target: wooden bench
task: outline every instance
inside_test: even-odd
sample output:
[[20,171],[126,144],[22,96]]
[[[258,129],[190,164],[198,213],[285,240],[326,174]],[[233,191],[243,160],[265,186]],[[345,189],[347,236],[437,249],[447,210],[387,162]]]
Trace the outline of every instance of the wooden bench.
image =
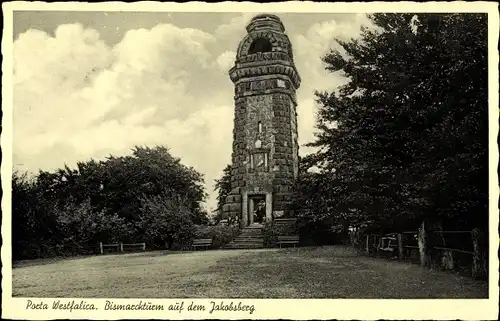
[[282,245],[283,244],[293,244],[294,248],[295,246],[295,245],[299,243],[299,236],[297,235],[293,235],[295,236],[278,236],[278,243],[280,246],[281,249]]
[[[117,250],[113,251],[114,252],[120,252],[120,249],[121,247],[119,243],[111,244],[104,244],[101,242],[99,242],[100,249],[100,253],[104,255],[105,249],[113,248]],[[106,252],[108,252],[107,250]]]
[[297,219],[295,218],[275,218],[273,222],[276,225],[295,224]]
[[146,249],[146,243],[134,243],[128,244],[122,243],[121,246],[121,251],[127,251],[139,250],[145,251]]
[[212,239],[194,239],[193,241],[192,248],[195,249],[198,247],[203,247],[207,249],[212,245]]
[[389,255],[390,255],[394,252],[395,248],[397,245],[397,239],[393,237],[382,237],[380,240],[380,242],[377,248],[378,250],[386,253]]
[[116,252],[124,252],[124,248],[126,248],[126,250],[140,249],[144,251],[146,250],[146,243],[138,243],[128,244],[122,243],[108,244],[104,244],[101,242],[99,242],[100,252],[102,254],[104,253],[104,249],[111,248],[116,248]]

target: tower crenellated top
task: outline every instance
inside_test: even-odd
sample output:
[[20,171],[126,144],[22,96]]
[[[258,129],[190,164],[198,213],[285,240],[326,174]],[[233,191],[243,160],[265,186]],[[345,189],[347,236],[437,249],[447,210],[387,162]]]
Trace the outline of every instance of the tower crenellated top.
[[246,28],[248,34],[243,38],[238,47],[237,56],[239,58],[259,52],[281,52],[287,54],[290,61],[293,60],[293,55],[290,41],[288,37],[284,32],[285,28],[279,17],[272,14],[259,14],[252,19]]
[[271,14],[260,14],[255,16],[247,26],[246,29],[249,33],[254,31],[265,30],[272,30],[283,33],[285,29],[283,24],[278,16]]
[[229,72],[231,79],[235,83],[243,79],[247,79],[250,77],[259,77],[267,75],[282,75],[289,78],[296,90],[300,85],[300,77],[294,65],[292,46],[289,38],[285,33],[285,28],[279,17],[273,14],[259,14],[254,17],[246,27],[247,34],[241,41],[238,47],[235,64]]

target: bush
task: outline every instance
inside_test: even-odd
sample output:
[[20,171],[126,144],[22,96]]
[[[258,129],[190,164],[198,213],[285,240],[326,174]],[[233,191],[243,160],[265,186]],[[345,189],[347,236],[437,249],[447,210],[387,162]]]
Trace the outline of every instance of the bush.
[[278,225],[272,223],[266,222],[263,227],[262,229],[262,233],[263,237],[264,247],[274,247],[277,245],[278,237],[282,232],[282,227]]
[[195,230],[190,209],[186,205],[187,201],[174,194],[170,194],[165,193],[164,195],[145,197],[141,199],[142,205],[141,209],[140,222],[145,232],[145,237],[147,242],[151,248],[159,248],[163,247],[172,250],[188,249],[194,234]]
[[303,220],[298,221],[299,231],[301,242],[307,245],[331,245],[340,243],[338,234],[332,230],[332,223],[327,220],[325,221],[315,221],[307,220],[301,219]]
[[99,242],[110,243],[116,243],[121,241],[133,228],[130,224],[126,224],[125,219],[120,217],[116,214],[106,213],[103,211],[96,211],[91,205],[90,198],[79,204],[71,197],[67,202],[66,206],[60,209],[56,209],[56,215],[58,227],[63,237],[63,248],[62,252],[74,255],[80,253],[87,254],[94,251]]
[[265,247],[276,247],[278,240],[278,236],[289,236],[298,234],[297,228],[295,224],[276,224],[273,222],[266,222],[262,228],[262,232],[264,244]]
[[194,237],[198,239],[201,238],[212,238],[212,248],[219,248],[228,243],[235,237],[238,232],[238,228],[234,227],[217,225],[215,226],[197,226],[194,235]]

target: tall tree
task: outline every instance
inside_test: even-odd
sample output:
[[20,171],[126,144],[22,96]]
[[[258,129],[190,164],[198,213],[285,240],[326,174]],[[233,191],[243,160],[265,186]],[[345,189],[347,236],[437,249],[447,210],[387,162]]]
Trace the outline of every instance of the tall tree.
[[224,204],[226,196],[228,196],[231,190],[231,168],[232,168],[230,164],[228,164],[224,169],[221,178],[215,180],[215,186],[214,191],[218,192],[217,197],[217,209],[222,211],[222,207]]
[[374,14],[370,16],[375,28],[362,28],[361,39],[339,42],[341,50],[332,51],[323,58],[327,70],[334,72],[341,71],[348,79],[347,84],[341,87],[338,93],[317,93],[319,108],[316,140],[309,146],[318,147],[320,151],[311,157],[313,163],[322,167],[322,174],[336,178],[331,183],[343,186],[330,195],[332,188],[325,188],[325,197],[336,198],[336,212],[340,215],[347,210],[357,212],[363,220],[374,226],[392,228],[416,223],[423,219],[452,221],[462,226],[483,226],[487,220],[488,175],[487,150],[487,121],[488,111],[487,88],[487,16],[480,14]]
[[[187,226],[206,223],[208,219],[202,205],[206,195],[204,189],[202,175],[192,168],[182,164],[179,158],[174,158],[166,147],[158,146],[154,148],[136,147],[131,155],[118,157],[111,156],[102,161],[92,160],[78,163],[74,170],[66,166],[53,172],[40,171],[36,177],[31,178],[24,174],[13,172],[13,255],[16,259],[67,254],[86,251],[100,241],[107,242],[121,241],[126,242],[141,242],[155,239],[150,236],[160,231],[154,231],[153,226],[160,227],[158,221],[150,221],[151,215],[168,218],[168,231],[186,221]],[[159,214],[158,207],[144,205],[144,199],[157,201],[169,205],[159,208],[170,212]],[[177,208],[169,203],[182,198],[182,207]],[[147,208],[155,213],[146,213]]]
[[36,239],[40,241],[46,237],[40,220],[45,220],[45,217],[39,219],[36,212],[37,208],[32,204],[36,202],[36,196],[34,188],[34,181],[25,173],[14,170],[12,177],[12,250],[13,258],[17,259],[34,255],[39,254],[40,250],[38,246],[31,244],[30,240]]

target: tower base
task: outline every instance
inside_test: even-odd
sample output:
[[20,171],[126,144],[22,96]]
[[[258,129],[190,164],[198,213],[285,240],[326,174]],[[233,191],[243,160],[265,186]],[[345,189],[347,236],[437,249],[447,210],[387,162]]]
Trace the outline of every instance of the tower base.
[[261,224],[275,220],[273,219],[288,217],[292,216],[288,206],[291,200],[291,194],[287,193],[274,193],[265,190],[261,191],[248,191],[244,189],[240,189],[234,190],[226,197],[226,202],[223,208],[224,216],[228,218],[231,221],[238,220],[240,227],[245,227],[256,223]]

